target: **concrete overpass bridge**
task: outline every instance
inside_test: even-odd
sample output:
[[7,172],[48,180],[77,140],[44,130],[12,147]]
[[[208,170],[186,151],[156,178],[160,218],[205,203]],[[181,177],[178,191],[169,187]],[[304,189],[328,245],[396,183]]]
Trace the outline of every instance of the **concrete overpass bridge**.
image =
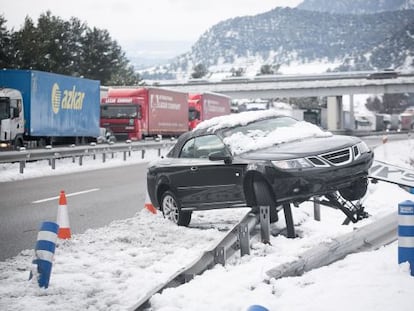
[[340,130],[344,129],[343,105],[343,95],[350,95],[350,116],[351,120],[350,124],[354,125],[354,110],[353,95],[360,94],[379,94],[414,93],[414,74],[398,74],[393,71],[388,71],[374,72],[351,72],[331,73],[312,75],[287,75],[259,76],[253,79],[241,78],[234,78],[216,82],[212,82],[204,80],[191,80],[186,83],[175,83],[167,82],[158,84],[159,86],[191,93],[202,92],[215,92],[224,94],[234,99],[249,98],[306,97],[327,97],[327,122],[328,130]]

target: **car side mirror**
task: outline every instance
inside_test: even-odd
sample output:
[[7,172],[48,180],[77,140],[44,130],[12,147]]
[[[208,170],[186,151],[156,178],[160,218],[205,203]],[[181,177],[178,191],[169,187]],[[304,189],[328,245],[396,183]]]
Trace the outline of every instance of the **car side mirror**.
[[223,154],[222,152],[214,152],[210,154],[209,155],[209,160],[214,161],[224,161],[225,164],[231,164],[232,162],[232,156],[227,154]]

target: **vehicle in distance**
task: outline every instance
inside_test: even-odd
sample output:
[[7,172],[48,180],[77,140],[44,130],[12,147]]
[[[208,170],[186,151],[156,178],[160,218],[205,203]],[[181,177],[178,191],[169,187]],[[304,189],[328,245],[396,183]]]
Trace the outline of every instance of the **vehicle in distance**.
[[399,74],[398,72],[393,70],[394,69],[384,69],[384,70],[371,73],[367,75],[367,79],[392,79],[397,78]]
[[230,114],[231,110],[231,101],[229,97],[222,94],[207,92],[203,93],[189,94],[188,98],[189,112],[189,130],[193,129],[201,122],[218,116]]
[[99,81],[34,70],[0,69],[0,148],[18,148],[31,145],[43,146],[56,143],[64,143],[95,142],[100,133],[99,124],[99,107],[100,85]]
[[175,145],[165,157],[150,164],[147,173],[147,183],[149,195],[153,205],[162,211],[165,217],[179,225],[185,226],[189,225],[193,211],[237,207],[252,207],[256,211],[258,206],[270,206],[270,222],[276,222],[281,204],[288,203],[298,204],[311,198],[335,193],[348,201],[358,200],[366,194],[368,172],[373,160],[373,152],[357,137],[337,135],[322,130],[314,124],[281,115],[272,110],[247,112],[214,118],[200,123],[197,128],[180,136]]
[[188,94],[186,93],[167,89],[150,87],[140,87],[136,88],[110,88],[106,96],[101,99],[101,107],[100,126],[111,131],[118,140],[131,140],[135,141],[143,139],[147,137],[156,137],[159,135],[174,136],[178,136],[188,130]]

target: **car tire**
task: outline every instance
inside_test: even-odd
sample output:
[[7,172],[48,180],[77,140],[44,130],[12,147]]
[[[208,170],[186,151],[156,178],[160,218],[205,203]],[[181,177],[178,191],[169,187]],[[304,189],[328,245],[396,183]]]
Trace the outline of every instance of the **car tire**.
[[255,181],[253,184],[254,195],[255,195],[257,207],[258,208],[261,206],[269,206],[270,219],[270,223],[273,223],[278,221],[278,213],[276,205],[274,200],[265,182],[261,181]]
[[338,190],[340,194],[345,200],[352,201],[358,200],[365,196],[366,193],[368,188],[368,182],[367,178],[362,178],[352,183],[350,187]]
[[173,192],[167,190],[162,196],[161,203],[161,207],[163,214],[165,218],[180,226],[188,226],[191,220],[192,212],[181,211],[181,207],[180,203],[176,198]]

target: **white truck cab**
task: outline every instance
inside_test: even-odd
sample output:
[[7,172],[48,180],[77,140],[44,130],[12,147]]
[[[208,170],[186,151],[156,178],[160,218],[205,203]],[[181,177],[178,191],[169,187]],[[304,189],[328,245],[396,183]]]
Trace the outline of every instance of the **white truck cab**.
[[5,148],[9,148],[12,144],[16,147],[23,147],[24,122],[23,101],[21,92],[15,89],[7,88],[0,88],[0,147]]

